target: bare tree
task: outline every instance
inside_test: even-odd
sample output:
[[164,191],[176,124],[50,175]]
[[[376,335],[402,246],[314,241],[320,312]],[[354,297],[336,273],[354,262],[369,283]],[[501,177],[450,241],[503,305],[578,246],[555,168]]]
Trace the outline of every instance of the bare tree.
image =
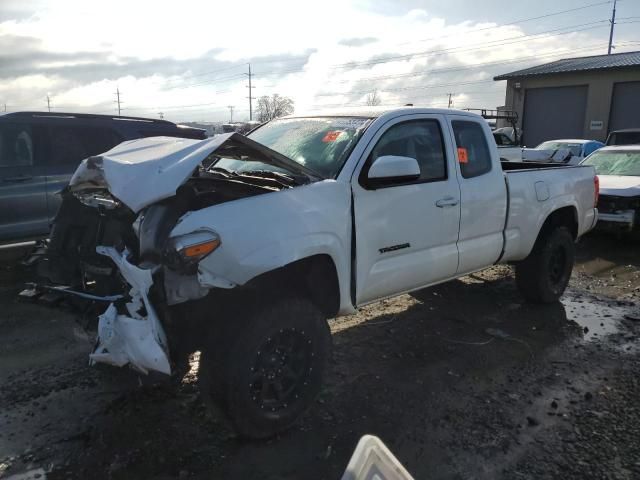
[[366,100],[366,105],[369,106],[379,106],[381,103],[381,99],[378,93],[377,89],[367,95]]
[[257,110],[258,121],[264,122],[283,116],[291,114],[294,112],[294,103],[292,99],[287,97],[281,96],[278,94],[273,94],[271,97],[267,96],[263,96],[258,99]]

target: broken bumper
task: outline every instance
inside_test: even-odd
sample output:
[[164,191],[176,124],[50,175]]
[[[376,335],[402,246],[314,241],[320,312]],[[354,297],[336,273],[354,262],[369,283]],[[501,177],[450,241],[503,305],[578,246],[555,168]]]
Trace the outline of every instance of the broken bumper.
[[[617,227],[618,229],[630,231],[634,228],[636,212],[633,210],[625,210],[623,211],[618,211],[614,213],[605,213],[599,212],[598,217],[598,226],[614,227]],[[608,225],[601,225],[603,224],[610,224]]]
[[111,258],[131,287],[129,294],[131,301],[125,305],[128,314],[121,314],[113,302],[99,318],[97,347],[90,357],[91,364],[104,363],[116,366],[130,365],[135,369],[145,374],[152,370],[167,374],[171,374],[166,335],[158,316],[148,297],[149,291],[153,283],[153,269],[143,269],[129,263],[127,249],[121,253],[111,247],[98,246],[96,251]]

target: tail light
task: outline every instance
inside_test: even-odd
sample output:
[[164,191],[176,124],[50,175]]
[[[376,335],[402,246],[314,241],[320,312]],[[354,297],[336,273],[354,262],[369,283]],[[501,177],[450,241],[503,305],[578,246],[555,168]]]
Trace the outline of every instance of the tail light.
[[594,187],[595,192],[594,197],[594,208],[597,207],[599,197],[600,185],[599,178],[596,174],[596,176],[594,176]]

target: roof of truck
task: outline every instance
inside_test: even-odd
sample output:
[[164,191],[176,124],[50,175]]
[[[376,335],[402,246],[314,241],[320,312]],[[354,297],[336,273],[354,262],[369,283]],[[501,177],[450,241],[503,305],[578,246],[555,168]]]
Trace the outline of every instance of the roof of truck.
[[394,112],[404,114],[414,114],[418,113],[427,114],[458,114],[477,117],[479,115],[464,110],[435,108],[412,106],[381,106],[377,107],[346,107],[317,110],[303,111],[283,118],[320,117],[348,117],[377,118],[388,113]]

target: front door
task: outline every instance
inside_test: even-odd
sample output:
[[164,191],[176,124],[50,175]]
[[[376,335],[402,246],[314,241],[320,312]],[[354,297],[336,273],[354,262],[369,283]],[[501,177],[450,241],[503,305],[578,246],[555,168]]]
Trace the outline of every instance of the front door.
[[24,123],[2,122],[0,126],[0,243],[27,239],[47,235],[48,231],[48,219],[46,197],[46,177],[40,174],[37,164],[39,157],[39,133],[28,124]]
[[[460,216],[460,192],[454,165],[453,147],[443,134],[447,127],[442,115],[409,115],[390,121],[377,132],[364,154],[365,160],[353,181],[353,188],[356,241],[356,304],[363,304],[376,299],[411,290],[454,276],[458,265],[457,241]],[[377,158],[384,155],[396,155],[415,158],[420,166],[421,176],[415,181],[384,185],[375,189],[367,184],[367,171]]]

